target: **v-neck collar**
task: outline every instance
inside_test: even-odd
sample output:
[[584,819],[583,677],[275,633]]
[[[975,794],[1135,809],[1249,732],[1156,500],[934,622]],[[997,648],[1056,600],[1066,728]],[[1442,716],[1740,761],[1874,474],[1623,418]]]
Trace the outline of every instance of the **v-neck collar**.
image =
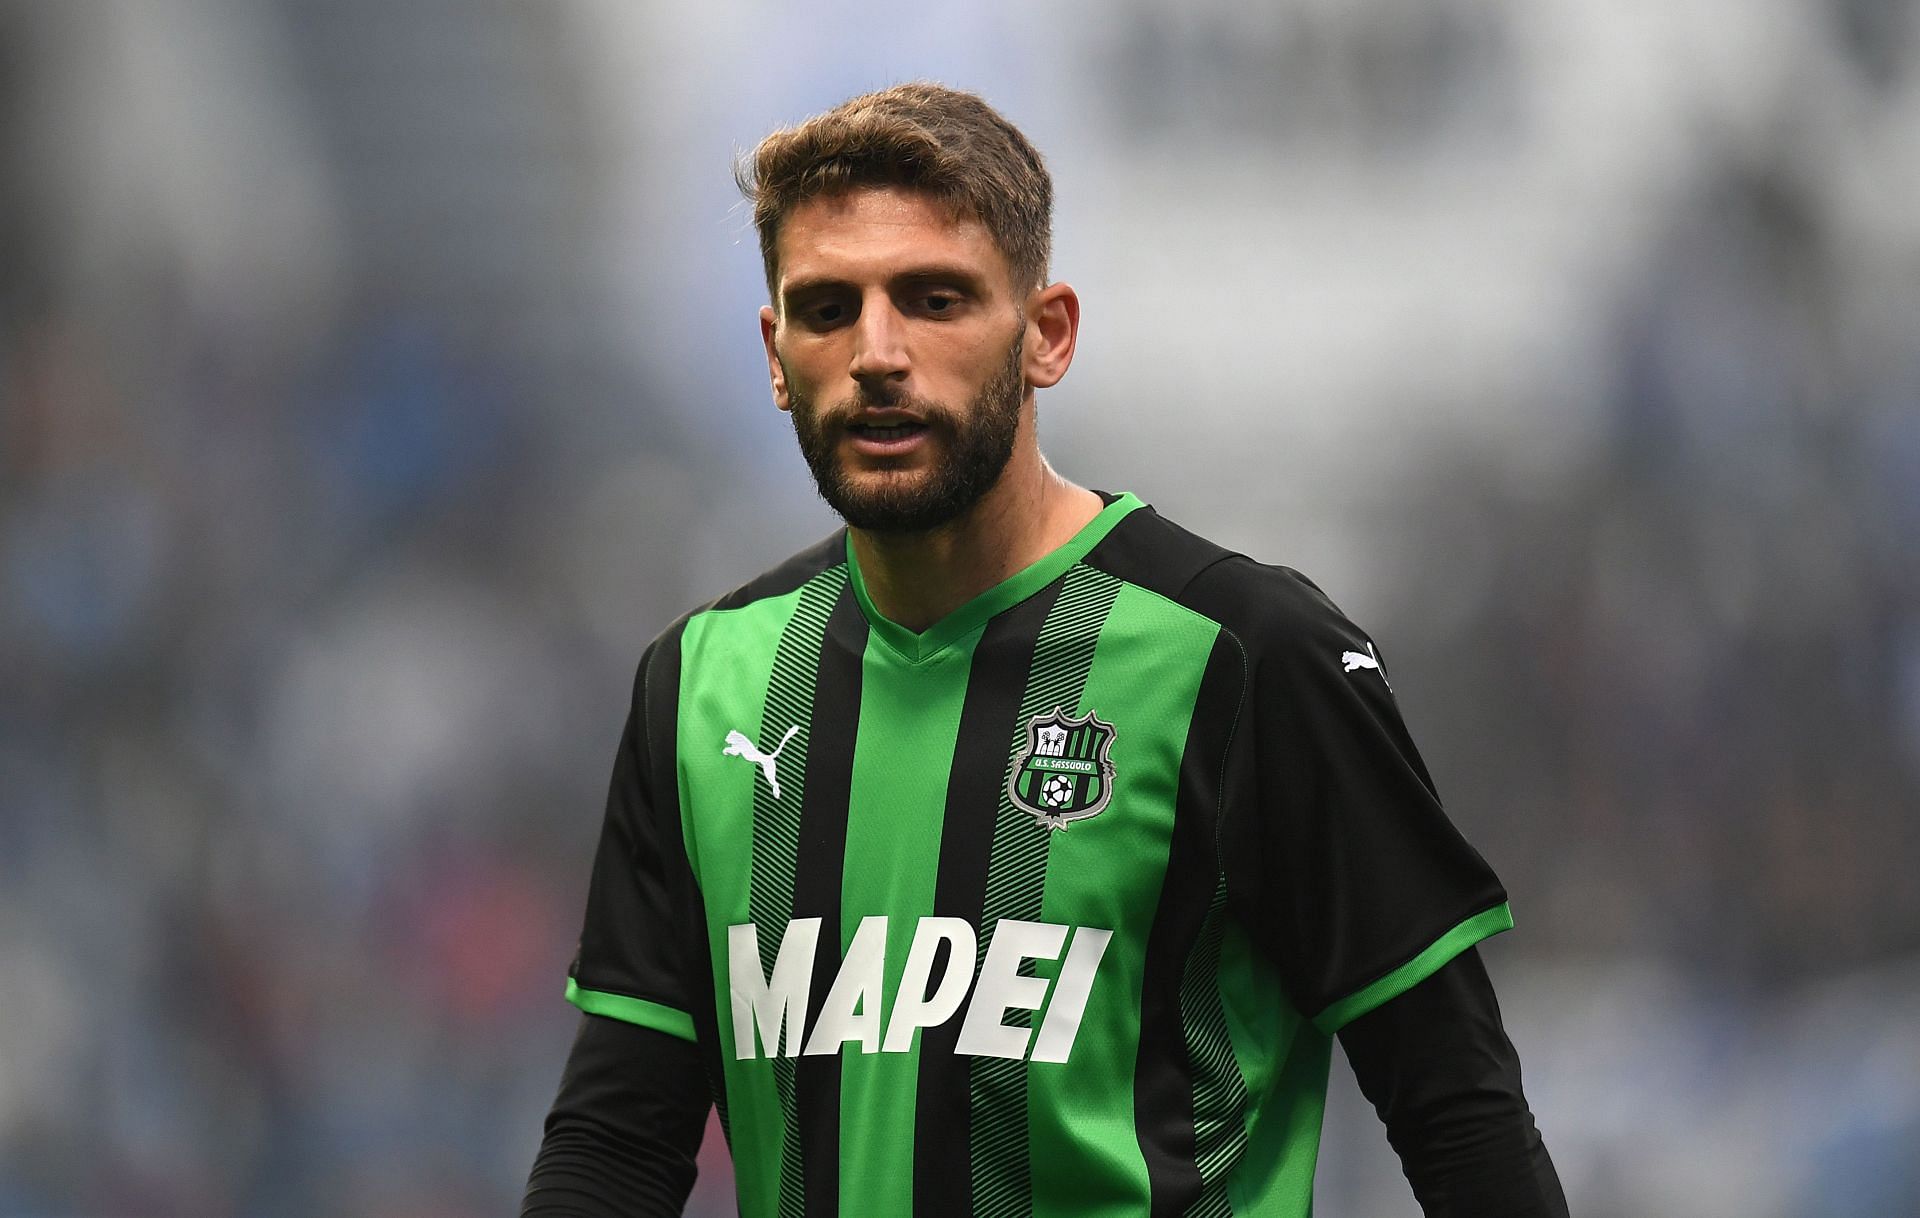
[[1032,564],[972,598],[922,632],[915,632],[883,616],[871,601],[848,530],[845,540],[847,563],[856,600],[875,634],[892,650],[911,663],[921,663],[973,632],[994,616],[1029,598],[1080,560],[1126,516],[1144,505],[1133,493],[1122,493],[1108,504],[1071,539]]

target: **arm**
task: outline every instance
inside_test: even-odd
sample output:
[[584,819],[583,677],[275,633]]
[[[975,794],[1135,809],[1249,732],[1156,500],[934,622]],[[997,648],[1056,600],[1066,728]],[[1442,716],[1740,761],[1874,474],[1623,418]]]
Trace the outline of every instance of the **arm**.
[[[1235,560],[1218,564],[1210,590],[1224,620],[1242,622],[1249,655],[1249,724],[1228,764],[1257,795],[1222,820],[1221,854],[1237,915],[1273,961],[1289,1000],[1324,1033],[1339,1036],[1429,1218],[1565,1216],[1564,1198],[1521,1091],[1518,1063],[1474,943],[1513,925],[1503,885],[1448,818],[1406,726],[1372,640],[1299,574]],[[1372,661],[1347,667],[1350,653]]]
[[680,1214],[695,1175],[694,1164],[712,1094],[705,1070],[700,1029],[713,986],[703,971],[703,935],[699,928],[700,897],[687,861],[671,781],[653,783],[657,755],[661,773],[672,775],[670,722],[657,703],[678,689],[671,673],[647,680],[660,655],[673,656],[671,643],[650,647],[636,674],[632,703],[618,750],[588,890],[586,915],[566,994],[584,1013],[530,1178],[522,1212],[528,1218],[592,1218]]
[[696,1045],[663,1032],[595,1015],[585,1015],[568,1059],[557,1097],[545,1123],[545,1136],[530,1175],[521,1218],[667,1218],[681,1213],[695,1177],[695,1161],[710,1101]]
[[1382,1120],[1415,1194],[1429,1218],[1567,1218],[1568,1208],[1555,1171],[1522,1092],[1519,1060],[1503,1028],[1494,991],[1477,951],[1470,948],[1422,982],[1343,1027],[1338,1034],[1362,1090]]

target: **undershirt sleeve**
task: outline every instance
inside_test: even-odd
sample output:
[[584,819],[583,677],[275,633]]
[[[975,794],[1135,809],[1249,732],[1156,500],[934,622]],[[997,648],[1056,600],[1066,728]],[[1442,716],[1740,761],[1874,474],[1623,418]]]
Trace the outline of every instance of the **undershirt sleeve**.
[[1375,1107],[1426,1218],[1567,1218],[1568,1208],[1557,1174],[1523,1094],[1518,1056],[1503,1028],[1497,1000],[1478,951],[1470,947],[1421,982],[1346,1025],[1338,1034],[1362,1092]]
[[695,1161],[710,1104],[698,1050],[692,1042],[646,1027],[590,1014],[583,1017],[528,1181],[521,1218],[665,1218],[681,1214],[696,1174]]

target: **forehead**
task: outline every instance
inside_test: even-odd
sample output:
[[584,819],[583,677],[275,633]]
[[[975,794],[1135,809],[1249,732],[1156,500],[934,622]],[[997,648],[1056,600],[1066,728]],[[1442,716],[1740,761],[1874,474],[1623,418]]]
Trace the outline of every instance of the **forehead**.
[[783,220],[776,241],[780,285],[821,278],[855,281],[886,278],[925,266],[949,266],[967,269],[1003,285],[1011,277],[1005,260],[986,225],[970,215],[957,212],[948,202],[922,192],[890,187],[866,188],[809,199],[795,207]]

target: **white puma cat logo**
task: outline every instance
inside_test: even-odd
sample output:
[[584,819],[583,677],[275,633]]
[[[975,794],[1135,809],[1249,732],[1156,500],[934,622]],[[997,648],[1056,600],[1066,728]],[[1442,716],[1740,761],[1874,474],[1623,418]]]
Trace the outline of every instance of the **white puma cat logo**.
[[1391,687],[1378,661],[1373,646],[1369,641],[1366,653],[1349,650],[1342,652],[1343,670],[1350,673],[1363,668],[1379,671],[1383,681]]
[[788,728],[777,747],[769,753],[763,753],[740,731],[729,731],[722,756],[740,756],[758,765],[763,772],[772,794],[777,800],[781,795],[776,773],[777,757],[787,743],[799,730],[799,725]]

